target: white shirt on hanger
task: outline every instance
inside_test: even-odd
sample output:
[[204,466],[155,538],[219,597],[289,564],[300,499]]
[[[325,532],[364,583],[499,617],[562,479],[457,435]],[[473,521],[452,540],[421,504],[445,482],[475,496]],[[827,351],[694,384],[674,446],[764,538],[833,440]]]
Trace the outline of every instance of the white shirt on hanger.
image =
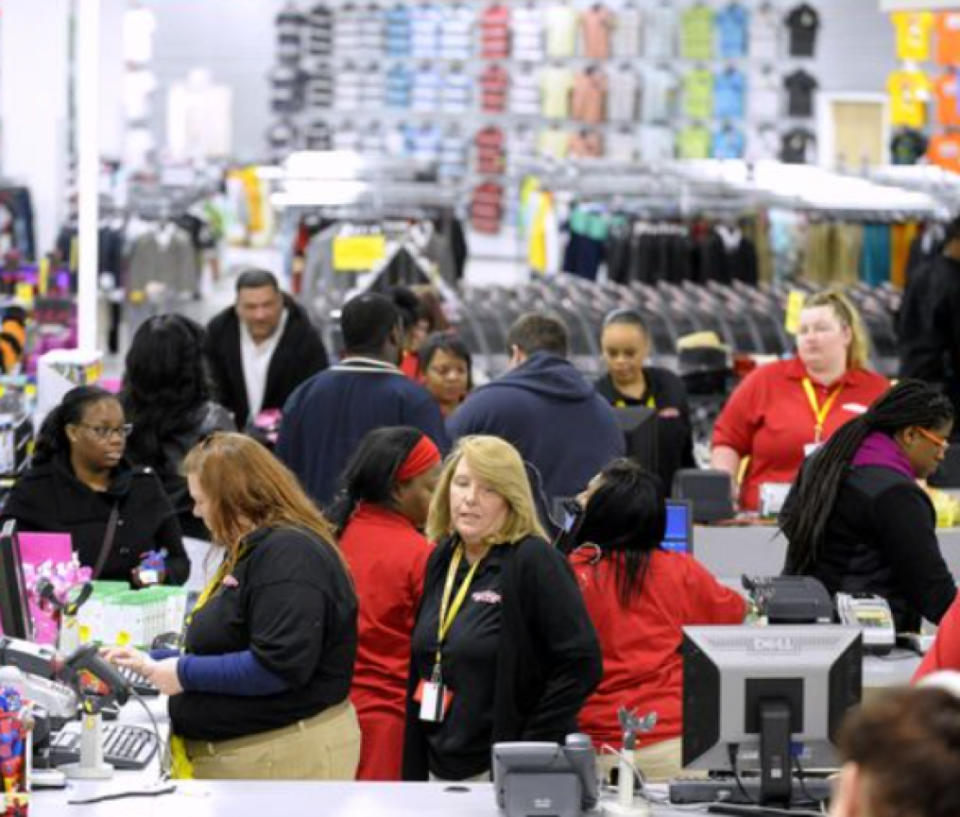
[[776,61],[778,54],[778,41],[781,24],[780,13],[774,5],[767,3],[753,10],[750,16],[749,39],[749,47],[750,57],[755,60]]
[[254,341],[246,325],[240,320],[240,334],[242,365],[250,418],[255,418],[260,413],[263,403],[268,372],[272,357],[283,334],[288,318],[288,311],[284,309],[279,323],[273,334],[259,344]]

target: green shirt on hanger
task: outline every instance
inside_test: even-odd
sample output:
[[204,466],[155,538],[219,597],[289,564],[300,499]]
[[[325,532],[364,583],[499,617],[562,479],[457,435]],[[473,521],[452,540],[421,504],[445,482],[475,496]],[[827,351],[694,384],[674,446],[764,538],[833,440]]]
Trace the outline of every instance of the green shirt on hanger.
[[680,46],[681,58],[695,60],[707,60],[713,58],[714,48],[714,12],[710,7],[702,3],[698,3],[685,11],[681,17]]
[[689,118],[699,120],[708,120],[712,118],[713,112],[713,101],[714,79],[713,74],[707,69],[696,69],[688,73],[684,78],[684,111]]
[[710,159],[711,147],[711,135],[708,129],[698,126],[690,126],[679,133],[677,141],[678,147],[678,154],[680,159]]

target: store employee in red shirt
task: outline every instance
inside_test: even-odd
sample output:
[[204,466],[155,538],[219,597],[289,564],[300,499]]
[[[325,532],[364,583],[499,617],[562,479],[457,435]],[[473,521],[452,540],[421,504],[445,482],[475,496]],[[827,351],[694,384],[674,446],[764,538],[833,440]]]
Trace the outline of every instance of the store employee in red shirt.
[[623,706],[642,717],[656,712],[656,725],[650,733],[638,735],[635,762],[649,780],[664,780],[676,776],[681,769],[682,699],[682,660],[679,650],[684,625],[739,624],[747,611],[744,599],[736,592],[720,584],[697,560],[685,554],[665,551],[660,547],[667,523],[663,489],[657,477],[630,459],[616,459],[594,478],[580,498],[584,513],[570,561],[600,642],[603,660],[603,679],[580,711],[580,729],[590,736],[598,749],[605,744],[620,750],[623,738],[617,712]]
[[441,456],[435,444],[418,429],[407,427],[385,427],[369,432],[361,442],[342,476],[343,489],[336,499],[332,515],[338,526],[340,547],[353,577],[358,600],[358,646],[350,697],[356,709],[363,738],[357,780],[400,780],[405,712],[405,698],[410,657],[411,634],[422,590],[424,574],[431,547],[420,531],[426,520],[430,500],[441,470]]
[[715,423],[712,442],[711,466],[730,472],[735,492],[742,459],[750,457],[739,491],[739,503],[742,510],[758,510],[760,486],[765,483],[792,483],[805,457],[847,421],[865,412],[872,402],[889,388],[887,379],[867,369],[868,343],[861,319],[852,303],[839,291],[825,291],[809,298],[801,311],[797,336],[797,358],[767,364],[754,371],[735,389]]

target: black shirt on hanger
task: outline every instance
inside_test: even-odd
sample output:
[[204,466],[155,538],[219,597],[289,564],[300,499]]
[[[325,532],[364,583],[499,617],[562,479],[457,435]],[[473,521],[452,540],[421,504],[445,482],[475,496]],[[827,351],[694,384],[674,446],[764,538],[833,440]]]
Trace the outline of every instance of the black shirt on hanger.
[[815,42],[820,24],[820,20],[818,12],[806,2],[792,9],[786,18],[786,24],[789,30],[789,52],[791,57],[814,57]]
[[818,88],[818,82],[814,77],[805,71],[799,70],[785,77],[784,86],[788,92],[788,114],[792,117],[811,117],[813,113],[813,92]]
[[810,151],[817,141],[814,134],[806,128],[796,128],[783,135],[781,145],[781,162],[795,164],[807,164],[810,160]]
[[928,143],[926,136],[919,130],[908,128],[900,131],[892,138],[890,147],[893,165],[915,165],[926,154]]

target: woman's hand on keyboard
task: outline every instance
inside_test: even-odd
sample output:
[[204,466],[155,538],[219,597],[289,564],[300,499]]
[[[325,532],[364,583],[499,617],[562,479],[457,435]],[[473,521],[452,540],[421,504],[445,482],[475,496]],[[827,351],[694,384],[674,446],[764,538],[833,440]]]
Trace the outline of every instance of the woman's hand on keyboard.
[[101,653],[107,660],[116,665],[129,668],[148,679],[162,694],[175,695],[183,691],[177,672],[177,666],[178,658],[170,658],[157,661],[153,659],[146,653],[128,646],[111,646],[101,649]]

